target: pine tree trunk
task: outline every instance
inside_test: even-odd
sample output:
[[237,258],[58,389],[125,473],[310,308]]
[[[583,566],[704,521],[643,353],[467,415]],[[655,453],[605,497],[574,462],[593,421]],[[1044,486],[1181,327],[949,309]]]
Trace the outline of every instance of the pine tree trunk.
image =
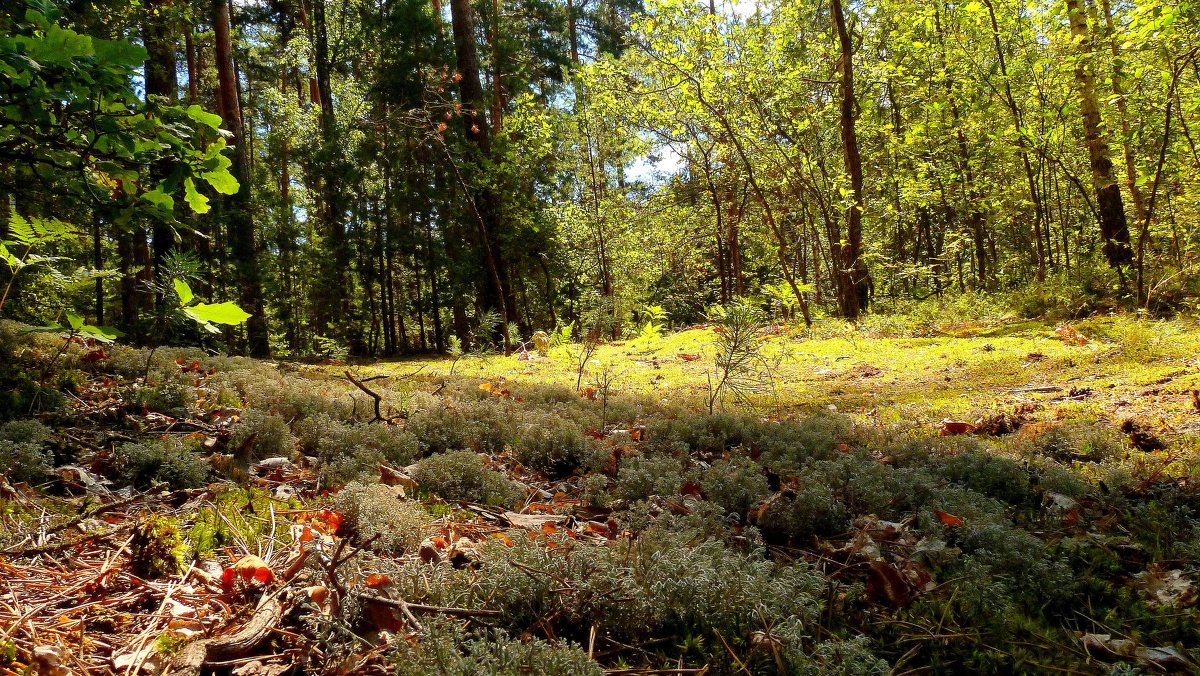
[[[147,97],[159,97],[166,103],[176,102],[178,88],[175,32],[169,17],[171,0],[149,0],[146,5],[147,14],[143,26],[143,40],[147,55],[144,71]],[[164,258],[174,244],[174,229],[164,222],[156,221],[152,227],[152,261],[154,274],[161,277]],[[167,177],[172,169],[172,161],[164,160],[154,164],[150,170],[151,180],[156,183]],[[155,302],[162,303],[161,293]]]
[[[482,161],[491,157],[489,126],[483,114],[486,106],[480,76],[474,32],[474,16],[469,0],[452,0],[450,6],[457,63],[460,78],[459,85],[466,139],[475,146]],[[463,185],[478,229],[480,249],[491,280],[493,305],[501,314],[501,323],[506,325],[515,315],[515,298],[504,285],[505,272],[496,239],[499,229],[499,198],[489,186],[471,190],[469,186]],[[507,332],[504,332],[506,352],[511,348],[507,339]]]
[[251,180],[245,134],[232,55],[230,12],[227,0],[213,0],[212,6],[218,85],[218,104],[224,127],[232,134],[233,154],[231,171],[240,184],[238,192],[227,199],[224,212],[227,222],[228,242],[237,280],[240,304],[251,316],[246,323],[248,350],[252,356],[264,357],[269,355],[269,338],[262,297],[260,276],[256,258],[256,249],[251,197]]

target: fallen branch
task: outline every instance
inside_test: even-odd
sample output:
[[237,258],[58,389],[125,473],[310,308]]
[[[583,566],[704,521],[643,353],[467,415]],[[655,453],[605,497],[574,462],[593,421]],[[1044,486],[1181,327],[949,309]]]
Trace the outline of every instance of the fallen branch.
[[400,609],[429,614],[441,614],[456,617],[495,617],[501,615],[501,611],[489,609],[475,609],[455,607],[434,606],[430,605],[411,603],[404,601],[376,595],[363,595],[365,599]]
[[205,667],[213,666],[216,662],[226,662],[247,656],[267,638],[283,616],[285,607],[277,594],[273,594],[262,601],[248,622],[237,632],[228,636],[202,640],[186,645],[171,662],[169,673],[179,675],[200,676]]

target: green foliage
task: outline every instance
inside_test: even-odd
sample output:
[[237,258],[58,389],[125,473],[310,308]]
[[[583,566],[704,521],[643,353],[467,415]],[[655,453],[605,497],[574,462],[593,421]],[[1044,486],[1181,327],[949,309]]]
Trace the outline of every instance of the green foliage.
[[423,531],[433,519],[417,502],[398,499],[392,489],[381,484],[366,484],[351,482],[338,492],[333,503],[334,509],[343,514],[358,539],[375,551],[397,553],[414,552],[423,538]]
[[598,441],[586,435],[580,425],[571,420],[552,414],[545,416],[537,416],[521,424],[513,441],[514,454],[518,461],[555,477],[566,476],[579,469],[586,471],[599,469],[607,460],[609,454]]
[[15,420],[0,425],[0,467],[4,468],[0,472],[11,482],[28,482],[36,484],[45,478],[53,468],[53,457],[45,446],[51,435],[50,430],[39,422],[32,420]]
[[589,659],[586,652],[575,644],[550,642],[540,639],[516,640],[501,632],[472,635],[453,625],[438,623],[429,628],[429,633],[413,643],[404,642],[394,659],[397,676],[522,676],[529,674],[600,676],[603,672],[599,664]]
[[172,283],[180,303],[180,311],[188,318],[195,322],[208,332],[218,335],[221,331],[216,324],[234,326],[242,324],[252,316],[233,302],[213,303],[196,302],[195,297],[189,285],[183,279],[175,278]]
[[174,522],[164,517],[151,517],[136,524],[133,536],[129,543],[130,553],[130,564],[134,574],[144,579],[153,580],[177,574],[180,570],[184,546],[178,527]]
[[768,482],[761,466],[745,456],[733,456],[727,460],[717,461],[700,475],[700,485],[706,498],[718,504],[728,512],[744,515],[753,507],[766,497],[769,491]]
[[663,455],[648,455],[640,453],[631,453],[622,457],[613,491],[614,495],[629,501],[644,500],[653,495],[668,497],[676,496],[684,479],[682,474],[683,464],[678,459]]
[[237,423],[231,427],[230,448],[234,449],[243,461],[251,461],[271,457],[291,457],[296,447],[296,443],[286,422],[282,417],[253,409],[245,410]]
[[123,443],[116,447],[113,454],[113,471],[119,483],[146,490],[158,482],[172,489],[193,488],[204,485],[209,471],[208,464],[192,448],[174,438],[152,441]]
[[761,346],[762,319],[760,313],[746,302],[740,302],[719,309],[713,319],[721,330],[717,334],[714,346],[714,372],[709,375],[707,404],[711,415],[716,405],[728,396],[741,403],[752,404],[752,396],[772,390],[771,371],[779,365],[768,359]]
[[473,451],[451,451],[426,458],[417,463],[413,476],[422,488],[446,500],[463,500],[494,505],[511,506],[523,495],[522,491],[501,472],[488,468],[483,458]]
[[418,457],[418,440],[406,430],[384,425],[360,423],[342,423],[322,413],[296,422],[295,429],[303,454],[314,456],[322,463],[319,472],[323,486],[335,486],[355,479],[377,476],[379,464],[385,463],[395,466],[406,466]]

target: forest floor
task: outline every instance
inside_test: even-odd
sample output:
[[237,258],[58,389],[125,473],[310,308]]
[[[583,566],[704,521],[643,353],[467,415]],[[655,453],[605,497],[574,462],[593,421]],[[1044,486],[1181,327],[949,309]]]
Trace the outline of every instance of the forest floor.
[[0,516],[0,674],[573,674],[1198,673],[1200,655],[1200,327],[1194,320],[1148,321],[1109,315],[1072,322],[977,320],[765,327],[756,336],[765,368],[744,400],[708,401],[720,326],[603,344],[590,353],[577,343],[513,354],[314,364],[210,356],[194,349],[138,350],[0,328]]
[[[1070,324],[1042,321],[949,322],[929,330],[933,338],[864,333],[837,321],[809,330],[799,326],[772,327],[762,338],[767,356],[779,356],[767,392],[756,397],[757,408],[770,416],[789,417],[831,410],[866,417],[877,424],[912,423],[936,424],[945,419],[966,420],[1031,403],[1050,406],[1046,411],[1056,419],[1135,416],[1185,431],[1200,431],[1190,392],[1200,387],[1200,327],[1184,322],[1141,322],[1119,315],[1091,318]],[[578,371],[579,345],[558,346],[543,356],[529,349],[510,356],[494,355],[456,360],[442,356],[363,365],[362,374],[395,376],[415,372],[422,378],[471,377],[502,384],[550,384],[595,389],[597,374],[612,371],[612,392],[641,394],[688,405],[703,406],[715,350],[713,326],[701,326],[662,336],[607,343],[598,346],[580,379]]]

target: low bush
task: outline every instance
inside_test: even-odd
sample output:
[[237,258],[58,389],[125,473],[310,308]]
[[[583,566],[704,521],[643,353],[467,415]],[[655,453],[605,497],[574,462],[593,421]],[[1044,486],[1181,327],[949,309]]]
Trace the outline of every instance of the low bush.
[[22,482],[37,483],[43,480],[53,468],[53,456],[45,446],[51,435],[51,430],[36,420],[15,420],[0,425],[0,473],[13,483]]
[[360,543],[369,543],[371,549],[381,552],[399,553],[415,551],[423,537],[423,531],[432,518],[417,502],[399,499],[390,487],[380,484],[365,484],[351,481],[334,498],[334,508],[345,516],[346,522]]
[[1125,448],[1124,440],[1116,428],[1104,423],[1079,422],[1028,426],[1018,433],[1011,444],[1014,452],[1028,458],[1047,457],[1060,462],[1084,461],[1089,462],[1102,462],[1120,454]]
[[116,447],[113,457],[113,469],[115,478],[119,483],[143,489],[150,488],[156,483],[165,484],[172,489],[192,488],[204,485],[208,475],[209,465],[187,445],[175,439],[167,439],[123,444]]
[[496,452],[502,449],[509,416],[499,410],[490,402],[484,401],[465,404],[453,409],[440,405],[418,410],[411,415],[405,428],[418,439],[421,454],[428,455],[454,450],[469,450],[485,453]]
[[296,449],[296,442],[285,420],[279,416],[248,408],[241,416],[239,420],[231,429],[230,447],[244,460],[257,460],[270,457],[290,457]]
[[701,473],[699,482],[705,497],[719,505],[726,511],[743,516],[769,494],[769,485],[762,467],[748,457],[736,455],[726,460],[718,461]]
[[470,634],[460,627],[449,623],[438,623],[429,628],[427,634],[416,641],[399,641],[394,661],[397,676],[524,676],[531,674],[586,676],[601,676],[603,671],[600,665],[588,658],[588,654],[577,645],[563,642],[551,642],[540,639],[515,639],[501,631]]
[[419,454],[417,439],[408,431],[397,427],[366,423],[344,423],[324,415],[318,415],[299,422],[294,426],[302,452],[316,457],[320,462],[320,478],[323,486],[335,486],[349,481],[376,476],[379,464],[385,462],[394,466],[405,466],[414,461]]
[[608,453],[599,441],[586,435],[583,429],[577,422],[552,414],[527,417],[517,430],[512,443],[516,459],[523,464],[543,472],[552,477],[567,476],[580,469],[587,471],[600,469],[608,458]]
[[649,455],[638,452],[625,454],[621,460],[613,492],[615,496],[631,501],[646,499],[652,495],[671,497],[677,495],[684,479],[682,462],[670,456],[662,455]]
[[487,504],[510,506],[523,496],[518,486],[508,479],[504,473],[488,468],[481,456],[471,451],[450,451],[421,460],[415,467],[414,478],[422,488],[431,492],[446,500],[461,500]]

